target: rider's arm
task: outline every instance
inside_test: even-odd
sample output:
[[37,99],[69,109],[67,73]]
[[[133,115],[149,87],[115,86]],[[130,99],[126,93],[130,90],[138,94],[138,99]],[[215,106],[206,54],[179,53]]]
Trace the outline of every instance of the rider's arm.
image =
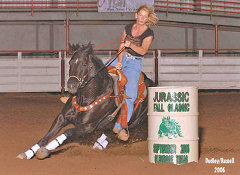
[[128,47],[135,51],[137,53],[141,55],[145,55],[147,52],[153,39],[153,36],[149,36],[145,38],[144,39],[142,43],[142,46],[137,46],[130,42],[131,41],[126,41],[125,43],[125,47]]

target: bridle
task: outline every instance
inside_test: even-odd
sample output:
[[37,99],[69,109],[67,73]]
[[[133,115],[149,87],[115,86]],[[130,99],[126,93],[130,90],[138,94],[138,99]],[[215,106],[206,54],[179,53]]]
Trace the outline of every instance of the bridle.
[[[78,78],[78,77],[73,75],[73,76],[69,76],[69,80],[70,78],[74,78],[78,80],[78,82],[80,83],[80,88],[82,88],[85,87],[86,85],[84,85],[84,81],[87,75],[87,74],[84,75],[83,78]],[[84,86],[82,87],[83,84]]]
[[79,77],[72,75],[74,76],[69,76],[69,80],[71,78],[73,78],[77,79],[80,84],[78,85],[81,85],[77,88],[81,88],[81,89],[85,87],[92,79],[96,77],[99,72],[100,72],[114,61],[115,61],[115,60],[119,54],[121,54],[125,49],[125,47],[124,47],[114,55],[105,63],[103,67],[98,70],[95,74],[96,75],[94,75],[86,81],[85,80],[86,76],[87,78],[88,73],[87,73],[81,78],[77,78]]

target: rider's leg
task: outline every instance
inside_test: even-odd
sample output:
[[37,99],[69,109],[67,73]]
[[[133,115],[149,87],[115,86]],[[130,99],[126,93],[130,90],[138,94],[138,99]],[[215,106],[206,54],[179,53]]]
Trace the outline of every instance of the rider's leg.
[[[124,54],[124,56],[122,62],[123,65],[122,70],[125,75],[127,78],[127,82],[125,86],[126,91],[126,95],[132,99],[126,99],[127,107],[127,122],[129,122],[131,118],[134,106],[134,101],[136,100],[137,96],[138,86],[138,82],[140,77],[142,65],[142,60],[134,60],[126,58]],[[121,125],[120,123],[116,123],[114,127],[120,130],[121,129]]]
[[125,84],[126,94],[129,98],[130,96],[130,99],[126,99],[127,109],[128,107],[127,116],[127,122],[129,122],[131,118],[134,106],[134,101],[135,101],[137,97],[138,87],[138,82],[140,77],[142,65],[142,60],[135,60],[127,59],[126,64],[126,66],[124,66],[123,71],[128,80],[126,86]]
[[[123,64],[122,71],[125,75],[127,78],[127,83],[125,86],[126,91],[126,95],[130,97],[132,99],[126,99],[127,109],[127,122],[129,122],[131,118],[134,106],[134,101],[136,100],[137,96],[138,86],[138,82],[140,77],[142,66],[142,60],[137,60],[129,59],[124,55],[122,61],[122,66]],[[118,130],[121,130],[121,124],[116,122],[115,124],[115,128]],[[118,59],[117,59],[110,65],[115,66],[118,61]]]
[[[123,58],[123,66],[122,70],[127,78],[127,84],[125,85],[126,95],[131,98],[129,99],[124,99],[126,100],[127,108],[127,122],[129,122],[131,118],[134,106],[134,101],[136,100],[137,96],[138,86],[138,82],[140,77],[142,64],[142,60],[138,60],[126,59],[124,56]],[[127,141],[129,137],[129,133],[124,129],[121,128],[121,124],[116,122],[115,127],[113,130],[115,133],[118,131],[118,137],[120,140]]]

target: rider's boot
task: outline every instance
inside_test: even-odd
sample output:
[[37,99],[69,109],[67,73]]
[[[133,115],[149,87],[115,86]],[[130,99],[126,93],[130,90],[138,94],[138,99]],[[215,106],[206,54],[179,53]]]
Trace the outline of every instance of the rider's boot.
[[126,141],[128,140],[130,135],[129,134],[126,130],[127,129],[120,129],[120,130],[115,127],[114,126],[113,131],[115,134],[118,134],[116,135],[119,140]]

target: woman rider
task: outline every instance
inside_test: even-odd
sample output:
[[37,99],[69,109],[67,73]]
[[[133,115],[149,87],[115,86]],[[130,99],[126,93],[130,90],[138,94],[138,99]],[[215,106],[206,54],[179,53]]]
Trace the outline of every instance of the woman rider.
[[[127,78],[127,84],[125,85],[126,95],[131,99],[126,99],[127,109],[127,122],[129,122],[131,118],[134,106],[134,101],[137,99],[138,83],[140,77],[142,65],[142,60],[144,56],[147,52],[151,43],[154,38],[154,32],[148,27],[157,23],[158,19],[156,15],[151,8],[144,5],[139,8],[135,14],[136,22],[132,24],[127,24],[124,29],[122,37],[122,41],[126,41],[120,44],[119,51],[124,47],[126,48],[111,65],[115,67],[123,72]],[[126,130],[121,127],[121,124],[116,122],[114,127],[113,132],[118,134],[118,138],[125,141],[129,139],[129,134]]]

